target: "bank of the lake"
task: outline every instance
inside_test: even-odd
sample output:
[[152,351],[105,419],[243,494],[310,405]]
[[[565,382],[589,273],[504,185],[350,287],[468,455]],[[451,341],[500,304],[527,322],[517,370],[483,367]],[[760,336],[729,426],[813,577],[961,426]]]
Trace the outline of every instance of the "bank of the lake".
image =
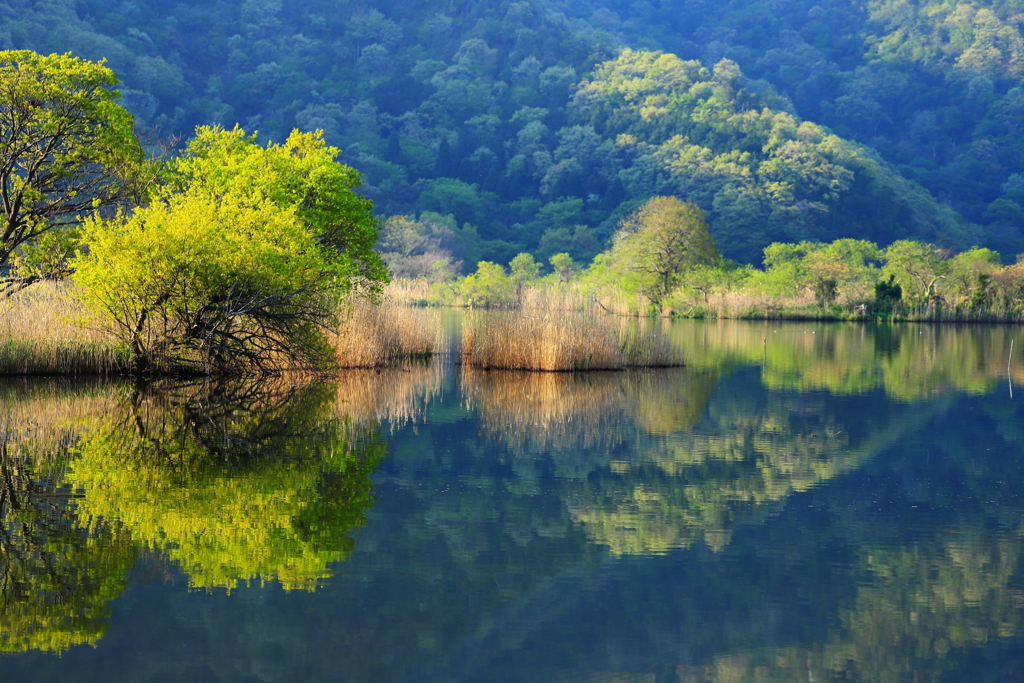
[[[937,334],[972,323],[1016,323],[988,314],[944,307],[895,310],[881,319],[870,316],[869,312],[821,306],[755,308],[749,301],[741,308],[662,310],[661,315],[615,314],[614,309],[629,313],[624,300],[588,298],[583,290],[573,287],[525,288],[517,307],[476,308],[416,306],[415,294],[428,289],[400,282],[386,291],[382,304],[359,299],[345,305],[340,316],[343,322],[328,335],[336,367],[390,367],[408,360],[448,356],[463,364],[482,368],[540,371],[576,371],[678,366],[691,363],[689,342],[671,338],[671,320],[727,324],[729,320],[769,325],[776,323],[801,324],[861,325],[885,335],[909,322],[937,323],[907,326],[907,334]],[[130,370],[128,350],[86,319],[67,286],[44,285],[0,302],[0,375],[121,376]],[[1009,324],[1008,333],[1022,328]]]

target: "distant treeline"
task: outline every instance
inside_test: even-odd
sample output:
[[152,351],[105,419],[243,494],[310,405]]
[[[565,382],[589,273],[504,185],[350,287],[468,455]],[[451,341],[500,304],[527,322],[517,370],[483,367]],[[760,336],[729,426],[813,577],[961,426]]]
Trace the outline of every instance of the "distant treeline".
[[506,264],[520,251],[543,261],[562,252],[583,263],[602,251],[621,218],[653,195],[673,195],[699,204],[725,257],[753,264],[771,242],[915,239],[960,251],[980,244],[1010,259],[1024,248],[1024,150],[1017,134],[1024,117],[1024,47],[1017,4],[1007,0],[966,2],[795,0],[783,4],[748,1],[670,0],[661,3],[505,1],[500,3],[306,0],[244,0],[108,3],[97,0],[8,1],[0,6],[0,46],[107,59],[122,81],[123,100],[143,127],[163,136],[190,136],[196,124],[241,125],[279,143],[293,130],[324,129],[326,142],[343,148],[342,160],[364,172],[367,192],[383,215],[433,214],[452,217],[452,255],[470,271],[479,259]]
[[[526,252],[515,257],[508,268],[482,260],[474,273],[458,280],[445,259],[435,260],[431,274],[420,278],[420,287],[394,288],[397,295],[423,303],[492,307],[598,307],[624,314],[708,317],[983,321],[1014,321],[1024,319],[1024,260],[1004,267],[997,252],[980,246],[959,253],[917,240],[899,240],[884,248],[871,241],[845,238],[829,242],[775,242],[764,249],[762,269],[722,258],[711,239],[702,213],[694,204],[664,197],[652,199],[624,220],[609,249],[598,255],[589,267],[575,262],[568,253],[554,254],[545,265]],[[431,226],[398,216],[385,225],[385,244],[403,229],[406,236]],[[409,274],[414,258],[385,253],[397,274]]]

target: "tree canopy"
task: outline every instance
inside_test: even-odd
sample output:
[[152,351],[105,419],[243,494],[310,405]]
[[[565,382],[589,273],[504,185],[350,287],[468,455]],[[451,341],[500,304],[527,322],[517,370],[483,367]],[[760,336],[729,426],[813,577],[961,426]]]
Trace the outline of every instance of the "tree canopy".
[[635,212],[624,219],[608,255],[609,266],[634,281],[631,285],[657,305],[666,295],[681,284],[687,270],[702,266],[716,266],[721,258],[711,237],[702,210],[691,202],[683,202],[674,197],[656,197],[647,201]]
[[170,165],[169,181],[155,189],[150,203],[107,219],[95,216],[87,222],[83,237],[88,246],[74,260],[83,303],[130,348],[135,372],[224,372],[267,371],[297,364],[322,366],[332,358],[323,333],[334,319],[336,295],[353,289],[377,292],[388,271],[373,247],[378,235],[372,204],[351,190],[360,181],[357,172],[334,161],[336,151],[326,146],[319,135],[294,132],[285,144],[262,147],[240,129],[229,130],[201,128],[182,156]]
[[117,79],[109,67],[67,55],[42,56],[26,50],[0,52],[0,203],[3,213],[0,229],[0,294],[14,292],[42,278],[58,277],[67,274],[66,260],[77,246],[73,230],[95,209],[123,203],[139,191],[138,176],[144,153],[133,131],[133,117],[118,102]]
[[[93,0],[51,0],[45,6],[14,0],[0,36],[0,46],[67,51],[93,59],[107,58],[124,82],[123,101],[145,128],[187,137],[197,125],[241,125],[279,143],[295,128],[324,131],[325,142],[343,149],[340,160],[366,173],[366,191],[383,215],[419,216],[425,210],[452,216],[467,273],[482,259],[506,265],[517,253],[530,252],[541,262],[561,251],[584,263],[601,250],[622,218],[652,194],[677,196],[701,206],[725,256],[753,264],[771,242],[917,239],[948,248],[988,247],[1008,259],[1024,249],[1023,172],[1019,129],[1022,107],[1020,36],[1016,5],[1006,0],[959,2],[796,0],[779,9],[755,2],[666,2],[633,6],[620,0],[543,3],[391,2],[368,8],[356,3],[300,0],[290,3],[138,0],[121,8]],[[633,99],[618,86],[639,87]]]

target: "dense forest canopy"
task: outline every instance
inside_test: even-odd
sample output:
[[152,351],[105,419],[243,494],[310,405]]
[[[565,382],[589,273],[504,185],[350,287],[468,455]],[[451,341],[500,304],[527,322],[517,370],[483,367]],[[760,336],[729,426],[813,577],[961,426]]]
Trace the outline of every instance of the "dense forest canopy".
[[343,161],[364,172],[367,192],[383,215],[430,216],[453,240],[450,262],[486,259],[507,263],[518,251],[531,251],[542,260],[564,251],[581,261],[596,255],[622,218],[652,195],[669,194],[700,204],[725,257],[759,262],[761,249],[772,241],[918,238],[956,249],[986,245],[1009,259],[1024,249],[1024,148],[1016,134],[1024,116],[1024,9],[1017,0],[797,0],[713,2],[709,0],[437,2],[314,0],[246,0],[106,3],[95,0],[10,0],[0,5],[0,48],[75,54],[88,59],[105,59],[121,79],[123,102],[144,128],[163,136],[189,136],[196,125],[239,124],[268,140],[283,141],[292,129],[324,129],[326,141],[343,149]]

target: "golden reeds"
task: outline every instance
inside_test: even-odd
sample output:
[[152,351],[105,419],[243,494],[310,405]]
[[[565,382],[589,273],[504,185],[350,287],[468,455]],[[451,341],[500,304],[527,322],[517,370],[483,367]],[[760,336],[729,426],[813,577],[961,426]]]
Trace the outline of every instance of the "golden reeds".
[[0,375],[106,375],[119,373],[127,359],[127,353],[101,331],[88,328],[75,322],[82,314],[80,306],[64,284],[40,283],[8,299],[0,300]]
[[335,346],[338,365],[345,368],[380,367],[412,358],[425,358],[442,353],[446,347],[445,337],[436,311],[387,303],[376,305],[362,299],[351,302],[338,331],[331,335],[331,343]]
[[463,364],[486,369],[501,369],[543,371],[613,370],[640,367],[669,367],[682,365],[681,353],[660,332],[648,328],[634,320],[625,320],[598,314],[570,312],[535,314],[525,311],[490,311],[468,313],[464,321],[460,357]]

